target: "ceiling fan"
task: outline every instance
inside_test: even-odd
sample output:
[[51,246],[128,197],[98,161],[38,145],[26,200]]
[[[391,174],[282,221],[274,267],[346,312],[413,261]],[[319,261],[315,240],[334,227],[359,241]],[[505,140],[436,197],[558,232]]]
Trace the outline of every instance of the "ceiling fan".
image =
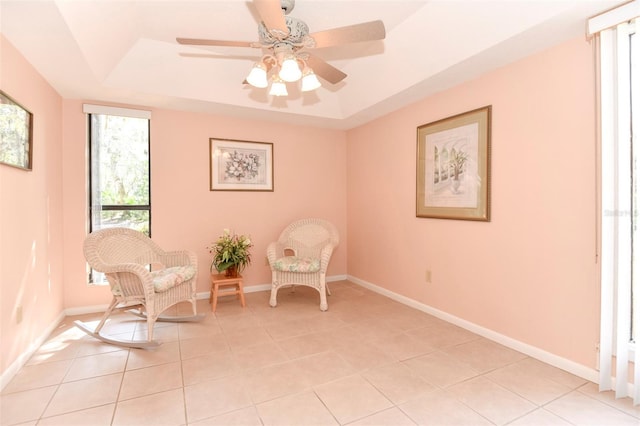
[[259,42],[251,42],[185,38],[176,38],[178,43],[188,45],[262,48],[265,54],[254,66],[244,82],[259,88],[267,88],[271,82],[270,94],[276,96],[287,96],[286,82],[301,81],[301,91],[310,91],[322,86],[317,75],[333,85],[342,81],[347,75],[320,58],[309,53],[308,49],[331,47],[344,44],[384,39],[386,34],[383,22],[378,20],[311,33],[306,23],[288,15],[294,7],[296,0],[252,0],[261,20],[258,28]]

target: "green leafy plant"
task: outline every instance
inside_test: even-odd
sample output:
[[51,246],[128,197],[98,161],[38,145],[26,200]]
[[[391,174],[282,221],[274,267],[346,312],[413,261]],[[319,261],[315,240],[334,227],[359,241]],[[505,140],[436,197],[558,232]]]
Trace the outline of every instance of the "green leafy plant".
[[460,172],[462,173],[465,164],[468,158],[468,156],[466,152],[462,150],[457,150],[453,149],[450,163],[452,166],[454,174],[454,180],[458,180]]
[[253,245],[249,236],[233,234],[227,229],[224,229],[223,235],[221,235],[215,243],[208,247],[209,251],[213,256],[213,258],[210,269],[213,271],[214,266],[217,271],[222,272],[233,266],[237,269],[238,273],[245,269],[251,262],[251,254],[249,250]]

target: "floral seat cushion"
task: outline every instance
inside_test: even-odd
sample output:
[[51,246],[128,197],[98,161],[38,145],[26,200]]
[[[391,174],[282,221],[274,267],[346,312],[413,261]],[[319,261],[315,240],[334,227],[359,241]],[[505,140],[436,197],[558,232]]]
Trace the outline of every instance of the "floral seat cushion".
[[[151,272],[151,274],[154,286],[154,291],[157,293],[166,291],[181,283],[191,279],[196,274],[196,268],[192,265],[186,265],[188,266],[171,267]],[[123,295],[119,284],[115,283],[111,288],[112,294],[118,297]]]
[[181,283],[189,280],[194,277],[196,270],[195,266],[189,265],[187,266],[173,267],[151,272],[152,280],[153,278],[154,289],[157,293],[166,291]]
[[312,273],[320,271],[320,260],[316,258],[292,256],[286,256],[276,260],[272,268],[279,271],[292,272],[305,272]]

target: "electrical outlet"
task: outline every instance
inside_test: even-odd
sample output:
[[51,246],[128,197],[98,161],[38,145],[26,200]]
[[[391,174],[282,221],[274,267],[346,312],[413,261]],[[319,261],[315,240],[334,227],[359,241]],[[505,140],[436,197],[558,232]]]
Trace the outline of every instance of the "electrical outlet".
[[431,283],[432,281],[432,274],[430,269],[427,269],[425,273],[425,280],[427,283]]
[[20,324],[22,322],[23,316],[23,309],[21,305],[18,305],[16,309],[16,324]]

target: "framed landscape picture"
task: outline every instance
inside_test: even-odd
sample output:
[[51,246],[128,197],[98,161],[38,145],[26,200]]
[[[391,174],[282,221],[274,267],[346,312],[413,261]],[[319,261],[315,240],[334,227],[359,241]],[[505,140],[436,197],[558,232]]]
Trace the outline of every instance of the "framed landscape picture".
[[0,163],[26,170],[32,170],[33,128],[33,114],[27,110],[3,92],[0,90]]
[[210,138],[210,191],[274,191],[273,174],[273,143]]
[[416,217],[490,221],[490,181],[491,125],[491,105],[423,125],[417,128]]

